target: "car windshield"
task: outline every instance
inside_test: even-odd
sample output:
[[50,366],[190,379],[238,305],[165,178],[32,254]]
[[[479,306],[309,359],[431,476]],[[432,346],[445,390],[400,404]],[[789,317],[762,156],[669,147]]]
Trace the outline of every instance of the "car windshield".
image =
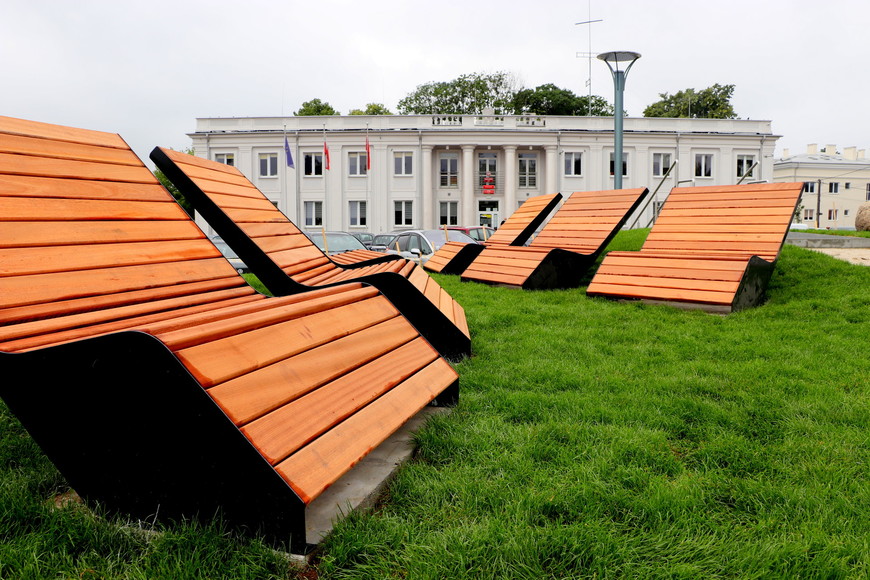
[[389,244],[392,239],[396,237],[396,234],[380,234],[373,237],[372,245],[385,246]]
[[[334,253],[360,249],[365,249],[365,246],[356,238],[349,234],[337,232],[327,232],[326,235],[329,253]],[[319,233],[312,233],[310,236],[313,242],[322,250],[324,250],[324,244],[323,235]]]
[[[423,234],[432,244],[436,250],[442,246],[445,242],[444,230],[427,230],[423,232]],[[461,231],[453,230],[448,230],[447,240],[464,243],[476,243],[476,241]]]

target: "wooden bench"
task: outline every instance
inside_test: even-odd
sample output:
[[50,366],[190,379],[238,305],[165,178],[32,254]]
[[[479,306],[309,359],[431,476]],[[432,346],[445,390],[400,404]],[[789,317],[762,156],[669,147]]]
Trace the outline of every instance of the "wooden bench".
[[760,304],[801,195],[803,183],[774,183],[727,186],[673,188],[640,252],[611,252],[606,256],[587,289],[587,295],[668,304],[685,308],[697,308],[712,312],[727,313]]
[[329,258],[241,173],[237,168],[168,149],[154,148],[150,157],[209,224],[238,255],[267,288],[276,296],[283,296],[350,281],[364,282],[378,288],[442,355],[454,360],[470,355],[471,345],[464,309],[434,280],[413,262],[396,256],[381,254],[380,259],[341,264]]
[[461,276],[462,280],[529,289],[550,289],[578,287],[590,267],[594,265],[599,255],[625,222],[628,216],[637,208],[648,191],[644,188],[588,192],[575,192],[566,200],[528,247],[486,247]]
[[447,242],[432,255],[423,267],[429,271],[446,274],[461,274],[487,246],[501,247],[506,246],[523,246],[529,239],[561,200],[561,193],[552,194],[532,197],[524,202],[498,229],[484,244],[477,244],[454,242]]
[[377,289],[361,283],[342,284],[286,297],[268,298],[250,288],[118,135],[0,117],[0,395],[71,485],[88,502],[130,517],[144,519],[213,518],[217,513],[228,523],[305,550],[305,507],[422,408],[434,401],[450,404],[459,396],[456,372]]

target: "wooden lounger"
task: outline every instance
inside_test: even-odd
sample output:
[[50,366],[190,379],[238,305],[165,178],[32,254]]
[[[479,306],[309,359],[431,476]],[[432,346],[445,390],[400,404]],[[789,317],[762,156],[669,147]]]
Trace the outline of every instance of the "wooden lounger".
[[528,289],[549,289],[577,287],[599,255],[625,222],[628,216],[637,208],[648,191],[646,188],[589,192],[574,192],[562,205],[528,247],[486,247],[463,273],[460,279]]
[[423,267],[429,271],[447,274],[461,274],[487,246],[501,247],[506,246],[523,246],[561,200],[561,193],[533,197],[524,202],[497,230],[484,244],[475,244],[455,242],[447,242],[432,255]]
[[637,252],[611,252],[606,256],[587,289],[587,295],[665,303],[685,308],[696,308],[713,312],[726,313],[757,305],[761,302],[801,194],[803,183],[774,183],[727,186],[673,188],[641,250]]
[[267,298],[250,288],[118,135],[0,117],[0,384],[0,395],[71,485],[87,501],[132,518],[171,520],[220,516],[228,523],[291,545],[294,551],[305,549],[305,509],[309,503],[433,399],[450,404],[459,396],[454,370],[378,290],[358,282],[280,298]]
[[337,263],[320,250],[235,167],[162,148],[154,148],[150,157],[209,224],[238,255],[267,288],[276,296],[284,296],[334,284],[355,281],[364,282],[378,288],[442,355],[454,360],[470,355],[471,345],[464,309],[426,273],[413,262],[395,256],[382,254],[380,259],[346,264]]

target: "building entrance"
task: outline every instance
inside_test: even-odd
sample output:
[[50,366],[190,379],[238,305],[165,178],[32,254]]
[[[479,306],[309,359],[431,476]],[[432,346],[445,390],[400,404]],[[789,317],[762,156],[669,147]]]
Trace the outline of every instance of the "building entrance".
[[489,226],[495,228],[499,225],[499,200],[482,200],[478,202],[478,225],[485,226]]

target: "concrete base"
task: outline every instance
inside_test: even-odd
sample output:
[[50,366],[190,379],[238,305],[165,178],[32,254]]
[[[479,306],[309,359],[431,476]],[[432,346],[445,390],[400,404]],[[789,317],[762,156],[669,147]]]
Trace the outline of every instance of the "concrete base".
[[800,247],[807,248],[870,248],[870,238],[866,238],[851,236],[827,235],[823,234],[805,233],[790,231],[785,239],[786,243]]
[[432,414],[450,411],[447,407],[426,407],[389,438],[377,447],[358,464],[306,507],[306,542],[312,545],[319,543],[332,529],[334,522],[355,509],[366,509],[372,507],[385,488],[397,467],[411,457],[413,452],[412,435]]

